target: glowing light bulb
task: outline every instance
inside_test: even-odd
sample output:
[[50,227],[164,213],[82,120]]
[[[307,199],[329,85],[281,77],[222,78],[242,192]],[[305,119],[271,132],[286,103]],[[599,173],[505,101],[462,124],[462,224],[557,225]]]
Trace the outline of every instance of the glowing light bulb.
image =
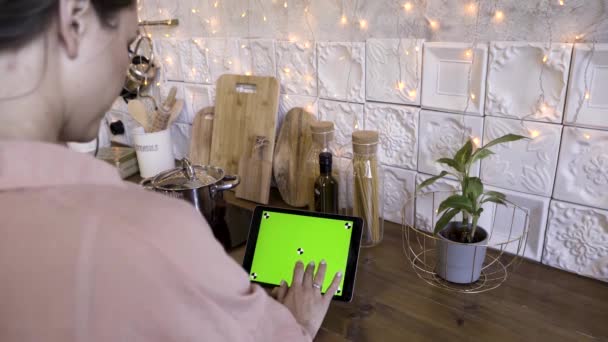
[[546,55],[544,55],[542,61],[544,63],[546,63],[548,59],[548,56]]
[[160,87],[161,83],[159,82],[157,82],[156,86],[159,87]]
[[284,8],[288,8],[288,4],[286,0],[284,3]]
[[304,9],[304,13],[308,13],[308,7],[305,7]]
[[219,4],[219,1],[215,1],[217,2],[214,2],[214,8],[218,8]]
[[501,22],[504,18],[504,14],[501,10],[497,10],[494,15],[494,19],[499,22]]
[[537,130],[532,130],[528,133],[530,133],[531,138],[533,138],[533,139],[538,137],[539,135],[540,137],[540,132]]
[[405,86],[404,82],[400,81],[397,84],[397,88],[398,90],[402,90],[406,87]]
[[312,104],[308,104],[306,108],[308,110],[306,111],[313,112],[313,108],[314,108]]
[[284,68],[283,71],[288,74],[292,71],[288,68]]
[[476,137],[473,137],[472,142],[473,140],[474,145],[478,148],[480,147],[481,143],[480,138]]
[[172,64],[173,62],[172,58],[171,57],[167,57],[165,60],[168,64]]
[[288,37],[290,38],[288,38],[291,43],[292,41],[292,43],[297,41],[298,40],[297,37],[298,36],[292,35],[290,36]]
[[192,13],[196,13],[197,11],[194,7],[192,10]]
[[471,49],[467,49],[465,52],[465,56],[469,58],[471,57],[473,53]]
[[263,21],[266,22],[267,20],[267,18],[264,14],[263,19]]
[[584,96],[585,100],[589,100],[590,98],[590,94],[588,90],[584,92],[586,93],[585,94]]
[[249,71],[248,71],[244,74],[247,76],[251,76],[253,74]]
[[245,12],[243,12],[241,15],[242,19],[243,18],[248,14]]
[[409,1],[404,4],[404,8],[406,12],[410,12],[411,11],[413,7],[411,1],[410,3]]
[[470,14],[475,14],[477,9],[476,5],[473,1],[466,6],[466,12]]
[[564,6],[565,2],[564,0],[559,0],[559,4],[560,6]]
[[192,69],[193,74],[194,73],[196,73],[196,69],[194,66]]
[[368,25],[366,20],[363,19],[359,21],[360,28],[362,29],[366,29]]
[[471,93],[470,96],[471,99],[474,100],[476,99],[476,95],[473,93]]
[[592,135],[590,135],[586,133],[583,135],[585,139],[590,140],[591,136]]
[[306,49],[310,48],[310,44],[307,40],[307,43],[306,41],[304,45]]
[[347,17],[344,15],[342,15],[340,21],[340,22],[342,25],[346,25],[348,22]]
[[405,55],[409,55],[409,50],[405,50]]
[[415,98],[417,94],[417,92],[414,88],[412,91],[411,89],[408,93],[408,96],[411,98]]
[[575,38],[575,40],[580,40],[585,36],[583,35],[576,35]]
[[165,33],[165,37],[168,38],[170,37],[170,34],[167,33],[166,35]]
[[434,30],[438,29],[439,27],[439,23],[435,20],[430,20],[429,23],[430,27]]
[[419,48],[417,45],[415,48],[416,53],[417,52],[419,52]]
[[241,47],[243,49],[245,49],[246,45],[244,44],[242,44]]

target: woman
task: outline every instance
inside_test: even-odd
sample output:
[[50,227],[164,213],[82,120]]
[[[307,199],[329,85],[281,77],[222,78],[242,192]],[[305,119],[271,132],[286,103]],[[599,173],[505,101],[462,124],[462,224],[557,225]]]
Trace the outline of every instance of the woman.
[[[257,286],[249,284],[247,274],[225,254],[213,237],[207,224],[187,203],[168,199],[122,182],[113,168],[90,157],[71,152],[59,143],[66,141],[90,141],[96,136],[102,116],[120,91],[129,60],[128,47],[137,36],[137,21],[134,0],[0,0],[0,328],[0,341],[307,341],[315,336],[328,309],[332,294],[324,296],[316,289],[325,276],[325,264],[314,274],[314,265],[296,264],[291,287],[284,284],[273,291],[274,299]],[[329,293],[334,293],[339,283],[339,273],[334,279]]]

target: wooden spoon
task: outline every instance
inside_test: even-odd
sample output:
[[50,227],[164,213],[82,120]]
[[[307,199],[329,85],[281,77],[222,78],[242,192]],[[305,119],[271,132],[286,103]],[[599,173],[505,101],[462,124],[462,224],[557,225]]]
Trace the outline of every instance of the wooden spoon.
[[145,131],[148,131],[148,119],[147,110],[144,104],[139,100],[135,99],[128,102],[128,110],[131,116],[143,127]]
[[182,100],[177,100],[172,107],[170,112],[169,113],[169,117],[167,123],[166,128],[168,128],[175,122],[177,118],[181,113],[183,109],[184,105],[184,101]]

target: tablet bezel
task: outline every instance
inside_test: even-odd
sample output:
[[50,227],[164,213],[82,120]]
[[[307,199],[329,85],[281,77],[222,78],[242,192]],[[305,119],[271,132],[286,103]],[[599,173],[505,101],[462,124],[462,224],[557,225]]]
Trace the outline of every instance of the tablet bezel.
[[[353,225],[346,270],[344,272],[344,284],[341,295],[334,295],[332,299],[340,301],[347,302],[352,301],[355,284],[356,275],[361,239],[363,228],[363,220],[357,217],[329,214],[300,210],[279,208],[266,206],[257,206],[254,211],[250,227],[243,264],[244,269],[250,274],[258,236],[263,212],[265,211],[314,217],[348,221],[352,221]],[[278,285],[274,284],[269,284],[253,280],[251,281],[266,287],[274,287]]]

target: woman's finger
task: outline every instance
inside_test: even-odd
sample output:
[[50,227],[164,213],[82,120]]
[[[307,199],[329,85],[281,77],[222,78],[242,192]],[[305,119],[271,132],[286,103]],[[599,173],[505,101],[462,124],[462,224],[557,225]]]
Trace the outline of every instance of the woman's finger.
[[281,303],[283,303],[284,300],[286,295],[287,295],[288,287],[286,281],[282,280],[280,286],[274,289],[278,290],[277,291],[277,295],[276,300]]
[[337,272],[334,277],[330,286],[329,286],[328,290],[324,296],[324,299],[327,301],[328,305],[331,301],[333,297],[337,292],[339,288],[342,278],[342,274],[341,272]]
[[273,289],[272,290],[270,294],[272,298],[278,301],[278,295],[280,287],[276,287]]
[[314,275],[315,265],[314,261],[311,261],[307,266],[304,275],[303,279],[303,283],[304,289],[308,289],[312,288]]
[[298,260],[295,265],[293,277],[291,285],[293,287],[298,287],[302,285],[304,274],[304,266],[302,262]]
[[[321,260],[319,267],[316,274],[314,278],[314,284],[316,284],[322,287],[324,283],[327,266],[325,260]],[[318,289],[319,294],[321,291],[321,289]]]

